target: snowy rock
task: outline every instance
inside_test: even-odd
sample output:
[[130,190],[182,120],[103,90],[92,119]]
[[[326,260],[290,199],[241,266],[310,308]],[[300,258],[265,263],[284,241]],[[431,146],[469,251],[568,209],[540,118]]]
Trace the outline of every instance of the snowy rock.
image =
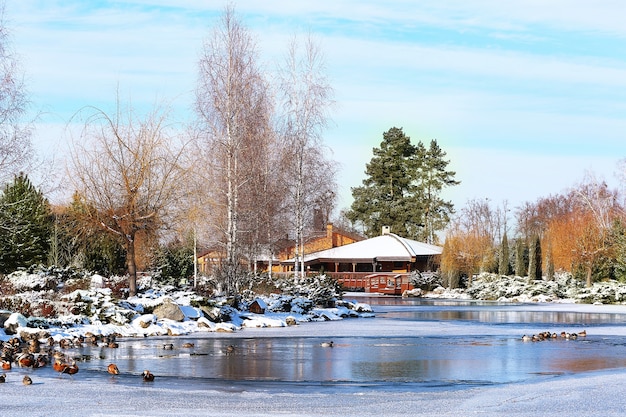
[[196,320],[202,317],[202,311],[199,309],[191,306],[185,305],[179,305],[180,308],[186,318]]
[[0,328],[4,328],[4,325],[7,320],[8,320],[12,313],[13,312],[11,312],[7,310],[3,310],[5,311],[0,311]]
[[372,307],[368,304],[364,303],[356,303],[353,308],[357,313],[372,313],[373,311]]
[[420,288],[416,288],[411,290],[406,290],[402,293],[402,297],[404,298],[413,297],[421,297],[422,295],[422,291]]
[[91,278],[91,287],[94,288],[103,288],[105,284],[106,280],[105,278],[100,275],[96,274],[94,274]]
[[27,318],[19,313],[12,313],[9,317],[4,324],[5,333],[8,335],[15,335],[20,327],[25,328],[27,327]]
[[178,305],[169,299],[165,299],[163,303],[155,308],[153,312],[159,319],[166,319],[176,321],[184,321],[185,317],[184,313]]

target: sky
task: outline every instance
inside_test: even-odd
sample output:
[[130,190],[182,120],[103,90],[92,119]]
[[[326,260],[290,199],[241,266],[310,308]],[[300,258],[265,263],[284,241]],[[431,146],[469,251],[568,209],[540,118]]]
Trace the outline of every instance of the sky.
[[[461,184],[445,191],[443,197],[452,201],[458,210],[470,199],[487,199],[497,206],[506,201],[509,208],[567,190],[590,173],[617,188],[618,161],[625,157],[626,105],[626,3],[618,1],[544,0],[505,1],[495,0],[450,1],[373,0],[265,1],[241,0],[232,3],[241,21],[256,39],[263,67],[271,74],[284,58],[290,38],[311,33],[325,54],[328,75],[335,92],[331,123],[324,134],[330,158],[338,162],[339,210],[352,204],[351,188],[362,184],[366,164],[382,141],[382,134],[392,127],[401,127],[414,143],[437,140]],[[64,0],[8,0],[5,14],[24,73],[37,119],[34,142],[42,152],[61,160],[67,152],[64,128],[73,115],[85,105],[113,109],[117,94],[146,109],[163,100],[171,104],[178,118],[193,118],[193,99],[200,49],[226,6],[226,1],[177,0],[93,1]]]

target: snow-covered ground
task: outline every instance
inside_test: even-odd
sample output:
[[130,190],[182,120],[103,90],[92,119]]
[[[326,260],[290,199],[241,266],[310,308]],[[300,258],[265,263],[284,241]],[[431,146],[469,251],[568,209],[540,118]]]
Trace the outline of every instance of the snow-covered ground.
[[[234,416],[320,416],[477,415],[494,416],[509,415],[532,416],[549,414],[564,415],[623,415],[626,409],[621,399],[626,397],[626,372],[617,370],[578,374],[574,376],[548,376],[529,382],[462,388],[436,388],[413,392],[355,386],[345,389],[321,385],[307,390],[258,385],[209,388],[169,386],[157,377],[153,383],[144,383],[138,375],[116,379],[103,372],[102,377],[81,378],[80,372],[73,378],[62,378],[52,373],[31,372],[33,385],[23,385],[21,378],[25,370],[15,369],[7,372],[6,382],[0,385],[0,416]],[[84,292],[73,292],[65,298],[67,302],[79,299],[91,309],[92,315],[63,315],[57,325],[45,329],[57,342],[62,338],[74,338],[84,333],[105,334],[115,333],[128,337],[190,334],[212,336],[219,332],[228,332],[229,337],[287,337],[302,336],[331,338],[354,336],[455,335],[461,328],[448,322],[435,326],[430,322],[412,323],[409,328],[403,321],[368,320],[371,314],[366,303],[349,302],[332,309],[315,309],[311,312],[298,313],[296,300],[294,311],[257,314],[246,312],[232,313],[230,321],[214,322],[204,319],[197,307],[191,307],[194,296],[188,293],[143,292],[139,297],[121,302],[112,300],[110,291],[103,288]],[[574,304],[578,293],[559,292],[558,284],[547,284],[554,291],[548,295],[528,292],[521,280],[522,296],[510,281],[488,289],[486,283],[476,290],[502,301],[542,301],[531,307],[537,310],[626,314],[626,306],[619,304]],[[185,317],[182,321],[161,319],[153,312],[142,314],[142,308],[150,309],[163,303],[166,298],[179,306]],[[29,326],[29,318],[13,313],[7,321],[17,331],[40,331]],[[595,327],[595,335],[626,336],[626,326],[612,325]],[[483,325],[462,324],[464,334],[483,335],[503,331]],[[465,292],[438,290],[428,296],[439,298],[469,298]],[[621,286],[594,292],[606,297],[621,297]],[[7,340],[12,336],[0,329],[0,339]],[[274,299],[264,299],[261,304],[271,304]],[[362,294],[347,294],[347,300]],[[515,329],[520,335],[525,329]],[[33,300],[41,295],[31,295]]]

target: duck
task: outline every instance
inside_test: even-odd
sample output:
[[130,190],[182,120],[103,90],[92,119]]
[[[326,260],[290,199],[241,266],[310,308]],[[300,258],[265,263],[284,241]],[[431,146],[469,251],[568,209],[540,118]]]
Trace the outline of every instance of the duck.
[[110,341],[110,343],[109,341],[107,345],[108,347],[109,348],[118,348],[119,346],[119,344],[118,343],[114,341]]
[[328,341],[330,342],[322,342],[321,345],[323,347],[332,347],[334,346],[334,342],[332,341]]
[[584,330],[580,332],[579,331],[578,336],[582,337],[586,337],[587,335],[587,334],[586,330]]
[[187,342],[182,345],[183,348],[193,348],[195,346],[194,343]]
[[66,373],[70,375],[70,376],[77,373],[79,370],[78,366],[76,365],[75,361],[72,361],[72,363],[66,366],[66,367],[62,372],[62,373]]
[[69,365],[66,363],[61,362],[61,360],[57,359],[56,358],[52,365],[53,370],[54,370],[59,373],[64,373],[65,370]]
[[144,370],[143,374],[142,372],[143,381],[146,382],[150,382],[154,381],[154,375],[148,370]]
[[32,385],[33,382],[31,378],[27,375],[25,376],[24,376],[22,381],[24,385]]
[[63,363],[59,361],[55,361],[53,365],[53,369],[61,374],[67,374],[71,376],[75,374],[79,371],[79,369],[74,360],[73,362],[72,360],[71,364],[65,363]]
[[19,366],[22,367],[33,367],[35,360],[34,356],[30,353],[26,352],[24,352],[18,356],[17,361]]
[[528,335],[523,335],[522,337],[522,341],[527,342],[528,342],[532,341],[532,337]]
[[10,370],[12,367],[11,362],[7,360],[2,360],[1,368],[4,370]]
[[59,346],[64,349],[67,349],[72,347],[72,343],[69,339],[65,338],[64,338],[60,340],[59,341]]
[[116,364],[111,363],[111,364],[108,365],[107,370],[108,373],[113,375],[117,375],[119,374],[119,370]]
[[163,345],[163,349],[168,350],[173,350],[174,348],[173,344],[172,343],[168,343]]
[[2,373],[4,374],[0,375],[0,383],[5,383],[6,381],[6,374]]
[[229,355],[235,352],[236,347],[232,345],[228,345],[226,348],[226,354]]

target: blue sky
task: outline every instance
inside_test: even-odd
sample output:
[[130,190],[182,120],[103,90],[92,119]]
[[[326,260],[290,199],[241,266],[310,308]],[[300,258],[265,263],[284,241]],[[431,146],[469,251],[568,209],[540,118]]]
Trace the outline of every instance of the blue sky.
[[[616,1],[540,0],[506,1],[319,0],[312,1],[234,1],[239,17],[257,39],[264,67],[271,73],[285,54],[288,41],[295,34],[313,33],[326,55],[329,76],[335,90],[336,107],[324,140],[341,166],[339,176],[340,208],[350,206],[350,187],[361,185],[367,161],[389,127],[402,127],[414,142],[435,139],[447,154],[461,184],[443,195],[460,208],[471,198],[488,198],[497,205],[506,200],[511,207],[559,192],[581,181],[587,171],[617,187],[614,175],[619,160],[625,157],[626,107],[626,2]],[[227,3],[220,1],[182,0],[91,1],[8,0],[6,13],[36,111],[42,112],[34,139],[42,150],[63,157],[65,150],[62,129],[74,112],[86,105],[113,108],[117,89],[138,107],[148,107],[161,100],[170,101],[180,117],[191,117],[199,50]]]

